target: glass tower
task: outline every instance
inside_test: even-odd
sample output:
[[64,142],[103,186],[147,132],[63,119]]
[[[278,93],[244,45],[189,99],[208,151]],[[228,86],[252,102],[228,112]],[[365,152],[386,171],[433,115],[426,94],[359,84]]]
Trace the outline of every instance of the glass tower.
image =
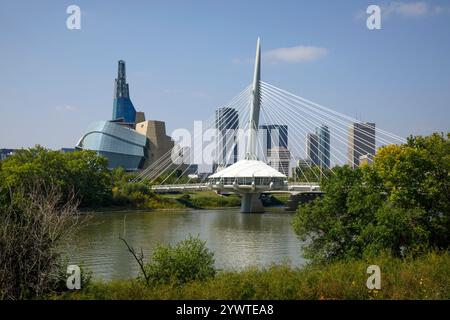
[[239,127],[239,116],[237,111],[233,108],[222,107],[216,110],[216,119],[215,126],[217,130],[216,153],[217,151],[217,163],[220,165],[228,165],[237,162],[238,158],[238,147],[236,139],[237,139],[237,130]]
[[122,121],[128,123],[135,124],[136,118],[136,111],[130,99],[129,92],[129,86],[126,80],[125,61],[121,60],[118,63],[118,76],[115,80],[115,85],[113,107],[113,111],[112,120],[117,121]]
[[[288,147],[288,126],[286,125],[271,124],[269,125],[265,124],[267,125],[261,125],[259,128],[263,130],[263,131],[266,136],[266,146],[267,150],[269,150],[273,147],[289,148]],[[274,146],[271,146],[273,142]]]
[[318,149],[319,163],[321,167],[326,169],[330,168],[330,133],[328,127],[324,125],[323,125],[318,128],[316,128],[316,133],[318,141]]

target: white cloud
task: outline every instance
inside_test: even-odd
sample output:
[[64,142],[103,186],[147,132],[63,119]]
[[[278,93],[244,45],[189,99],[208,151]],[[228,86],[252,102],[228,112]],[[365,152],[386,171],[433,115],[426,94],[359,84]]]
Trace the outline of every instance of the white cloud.
[[63,106],[56,106],[55,109],[56,111],[61,112],[67,111],[68,112],[77,111],[78,109],[77,107],[69,105],[65,105]]
[[280,48],[274,49],[264,53],[263,56],[269,61],[273,63],[300,63],[314,61],[323,57],[327,55],[328,52],[326,48],[310,46],[299,45],[294,47]]
[[433,11],[429,6],[429,4],[422,1],[418,2],[392,2],[385,6],[381,8],[382,15],[389,16],[395,14],[405,17],[419,17],[424,16]]
[[[422,1],[409,2],[401,1],[393,1],[391,2],[387,2],[380,4],[382,19],[388,19],[395,16],[399,17],[408,18],[418,18],[437,15],[444,14],[450,14],[450,6],[435,5]],[[365,10],[361,10],[357,12],[355,18],[358,20],[362,20],[367,19],[368,16]]]

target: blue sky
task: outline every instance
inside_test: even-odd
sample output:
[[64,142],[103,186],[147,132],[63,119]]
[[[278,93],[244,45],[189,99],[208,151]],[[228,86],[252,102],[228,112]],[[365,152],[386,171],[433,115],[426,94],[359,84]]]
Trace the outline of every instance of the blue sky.
[[[0,109],[1,113],[0,148],[28,147],[39,144],[52,148],[73,147],[90,122],[111,118],[114,80],[119,59],[125,59],[131,98],[137,110],[145,111],[147,119],[165,120],[170,134],[176,128],[191,127],[193,121],[209,118],[216,107],[227,102],[251,82],[256,37],[261,36],[263,50],[262,75],[263,80],[348,115],[375,122],[377,126],[400,135],[423,134],[450,130],[450,2],[446,1],[225,1],[43,1],[0,0]],[[382,6],[382,30],[369,31],[366,27],[366,8],[370,3]],[[82,7],[81,30],[67,30],[66,25],[66,7],[72,4]],[[294,47],[311,47],[308,51]],[[292,48],[283,52],[279,48]]]

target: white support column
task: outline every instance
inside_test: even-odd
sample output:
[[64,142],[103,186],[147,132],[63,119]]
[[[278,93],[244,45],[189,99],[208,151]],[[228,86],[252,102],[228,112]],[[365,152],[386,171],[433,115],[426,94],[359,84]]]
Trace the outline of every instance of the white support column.
[[256,144],[258,139],[257,134],[259,126],[260,104],[260,64],[261,52],[260,43],[260,39],[258,36],[257,44],[255,61],[253,82],[252,95],[252,101],[250,113],[249,126],[250,131],[248,136],[248,140],[246,154],[246,159],[251,160],[257,160]]
[[[257,43],[255,61],[252,94],[252,100],[249,123],[249,131],[246,155],[246,160],[257,160],[257,144],[259,124],[260,108],[260,78],[261,56],[260,39],[258,36]],[[260,213],[264,212],[264,208],[260,199],[260,193],[243,193],[241,200],[241,213]]]
[[241,203],[241,213],[263,213],[264,211],[264,207],[260,199],[260,193],[244,193],[242,194]]

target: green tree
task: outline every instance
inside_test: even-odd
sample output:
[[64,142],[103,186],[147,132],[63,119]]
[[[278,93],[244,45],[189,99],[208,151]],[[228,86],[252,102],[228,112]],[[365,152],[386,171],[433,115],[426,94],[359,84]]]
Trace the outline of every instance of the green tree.
[[405,145],[391,145],[379,149],[372,165],[360,167],[353,170],[346,166],[334,169],[335,174],[321,181],[321,188],[327,194],[311,203],[300,206],[293,221],[294,229],[301,239],[308,240],[305,250],[306,256],[316,261],[329,261],[347,257],[358,258],[365,254],[375,254],[386,250],[397,256],[418,253],[430,248],[448,249],[450,229],[449,221],[450,211],[450,145],[449,136],[445,138],[437,134],[427,137],[410,137]]
[[0,193],[3,197],[2,203],[8,203],[8,195],[16,190],[29,191],[38,184],[43,188],[42,192],[46,192],[45,187],[56,186],[61,190],[63,201],[67,201],[70,194],[74,194],[81,206],[93,206],[101,204],[111,197],[111,178],[110,173],[107,167],[107,159],[98,155],[92,151],[79,151],[72,153],[65,153],[49,150],[39,146],[35,146],[37,147],[19,151],[13,156],[8,158],[1,162],[0,175]]

